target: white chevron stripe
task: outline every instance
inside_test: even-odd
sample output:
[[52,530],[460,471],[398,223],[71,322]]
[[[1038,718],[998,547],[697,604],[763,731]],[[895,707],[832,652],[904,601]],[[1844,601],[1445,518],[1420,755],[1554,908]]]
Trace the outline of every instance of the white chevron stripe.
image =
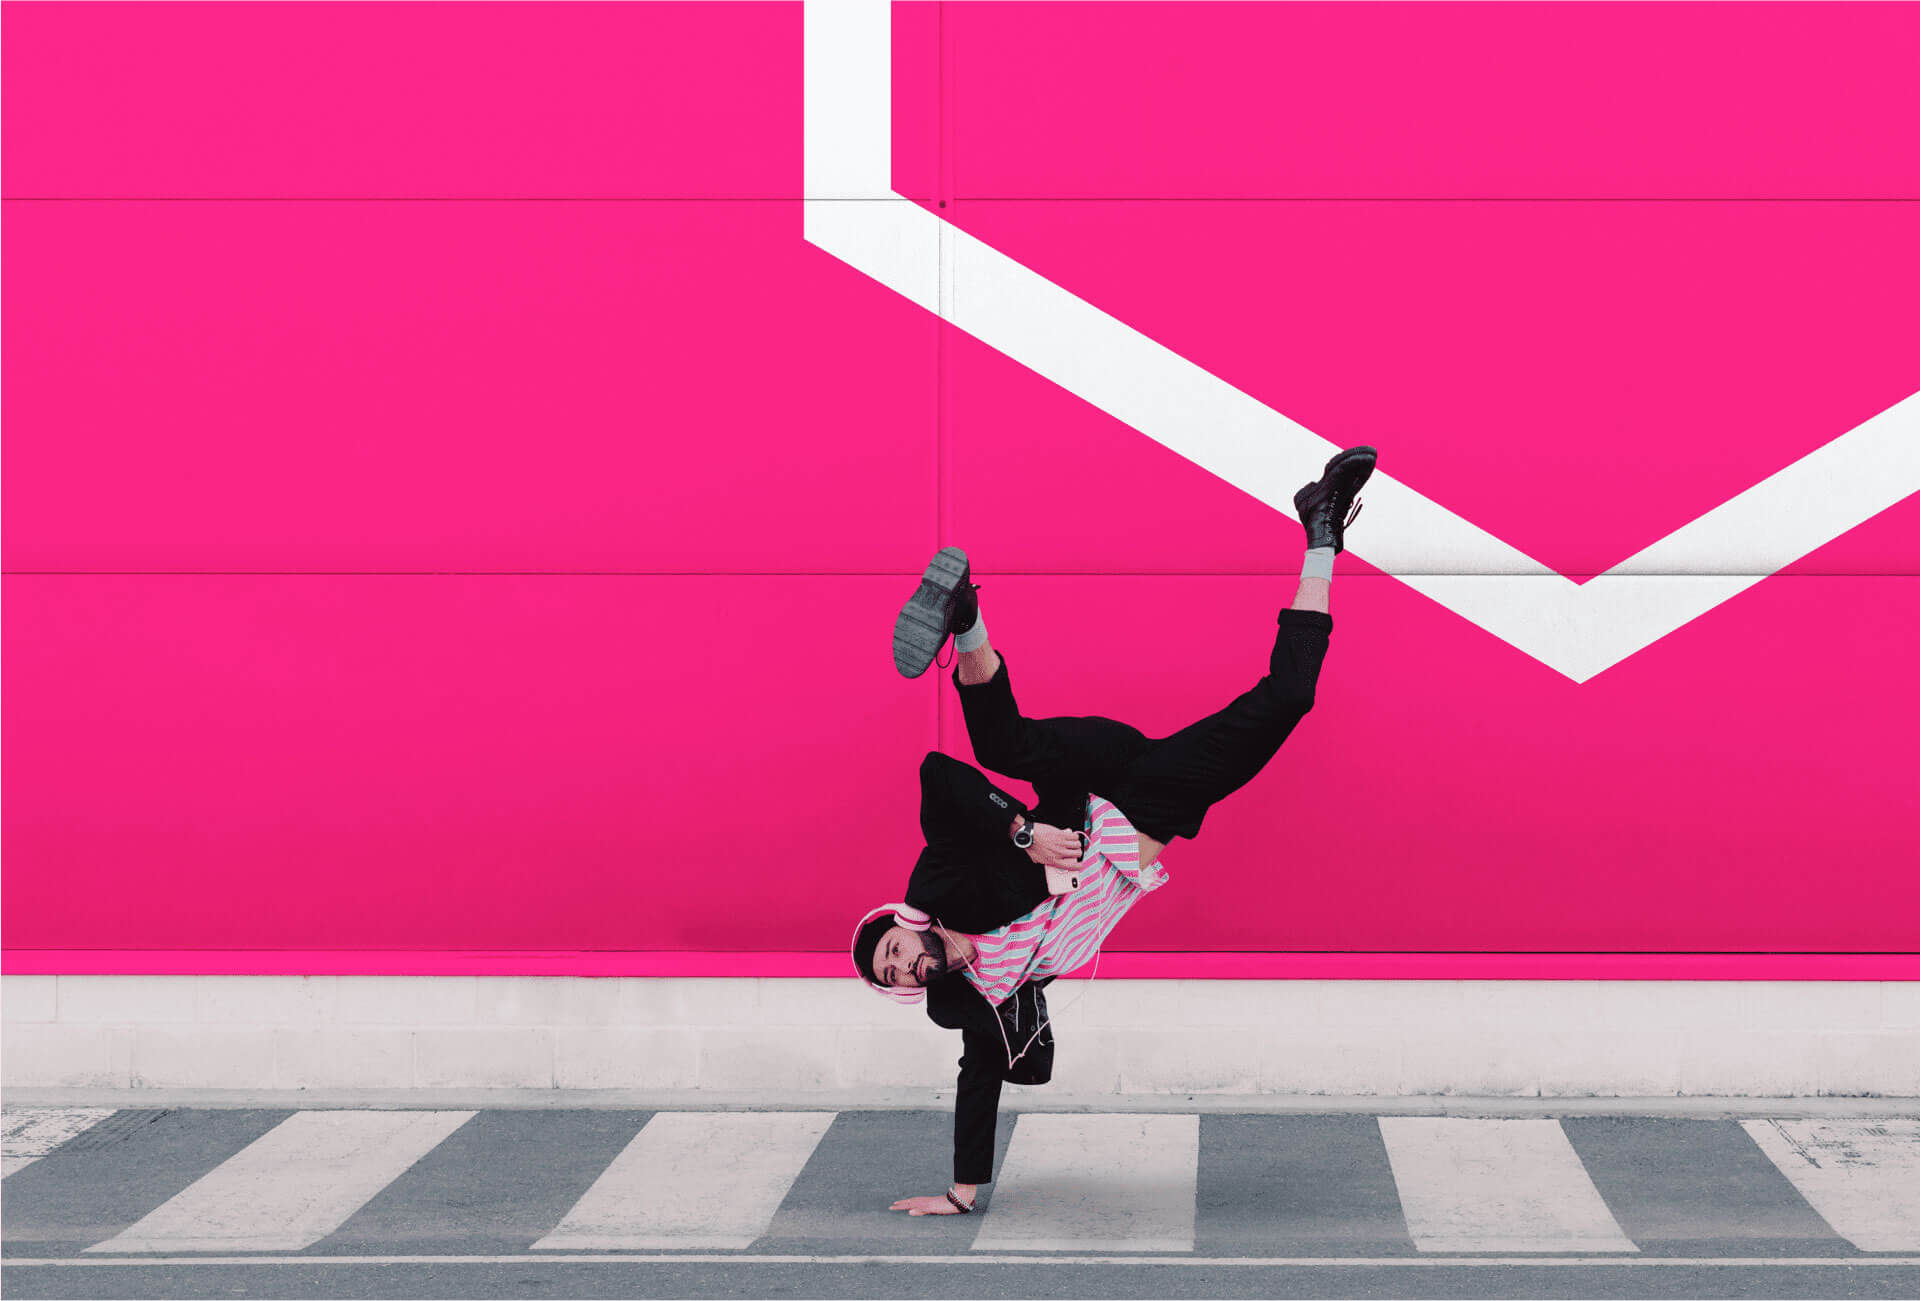
[[[1327,440],[891,190],[890,5],[884,0],[809,0],[806,9],[805,239],[1275,509],[1291,512],[1290,486],[1339,448]],[[1492,634],[1579,683],[1587,680],[1921,489],[1921,394],[1878,414],[1583,585],[1572,581],[1380,471],[1370,479],[1368,527],[1351,551]]]

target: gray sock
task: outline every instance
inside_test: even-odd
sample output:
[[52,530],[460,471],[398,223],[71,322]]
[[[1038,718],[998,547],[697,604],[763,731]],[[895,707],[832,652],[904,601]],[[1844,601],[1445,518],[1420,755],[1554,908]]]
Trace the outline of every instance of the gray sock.
[[1311,548],[1305,552],[1302,577],[1331,580],[1336,552],[1330,547]]
[[957,652],[969,652],[978,649],[987,643],[988,637],[983,617],[977,615],[974,625],[963,633],[956,635],[954,639],[954,646]]

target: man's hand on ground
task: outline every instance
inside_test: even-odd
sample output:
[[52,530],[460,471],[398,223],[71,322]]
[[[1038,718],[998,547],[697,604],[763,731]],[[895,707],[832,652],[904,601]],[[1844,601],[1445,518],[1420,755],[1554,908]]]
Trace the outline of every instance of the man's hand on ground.
[[945,1195],[904,1198],[892,1204],[891,1210],[908,1210],[911,1216],[934,1215],[952,1215],[960,1213]]

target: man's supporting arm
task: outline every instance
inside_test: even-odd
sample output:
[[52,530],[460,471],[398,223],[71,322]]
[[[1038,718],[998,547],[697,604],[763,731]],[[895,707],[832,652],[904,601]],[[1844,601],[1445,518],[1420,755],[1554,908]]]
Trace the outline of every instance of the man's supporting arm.
[[971,1025],[963,1029],[963,1055],[960,1059],[954,1122],[954,1179],[966,1201],[972,1187],[992,1180],[998,1105],[1002,1088],[1002,1071],[1006,1054],[996,1029]]

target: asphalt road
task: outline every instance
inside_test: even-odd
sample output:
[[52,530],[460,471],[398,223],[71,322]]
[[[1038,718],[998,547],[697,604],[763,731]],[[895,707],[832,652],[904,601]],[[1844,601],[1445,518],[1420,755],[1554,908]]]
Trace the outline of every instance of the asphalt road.
[[1314,1115],[1012,1115],[1002,1118],[996,1174],[975,1215],[913,1219],[887,1209],[893,1198],[946,1186],[948,1115],[941,1112],[188,1109],[9,1112],[0,1285],[15,1297],[1319,1297],[1917,1297],[1914,1120],[1751,1120],[1602,1117],[1476,1119]]
[[1914,1298],[1921,1283],[1915,1267],[1848,1262],[1809,1267],[1775,1264],[1736,1267],[1684,1264],[1448,1265],[1415,1261],[1391,1267],[1306,1265],[1228,1267],[1133,1262],[1117,1265],[844,1264],[794,1264],[781,1262],[599,1263],[542,1260],[509,1264],[372,1265],[302,1261],[268,1264],[6,1269],[6,1294],[21,1298],[185,1298],[189,1297],[332,1298],[606,1298],[610,1297],[1033,1298]]

